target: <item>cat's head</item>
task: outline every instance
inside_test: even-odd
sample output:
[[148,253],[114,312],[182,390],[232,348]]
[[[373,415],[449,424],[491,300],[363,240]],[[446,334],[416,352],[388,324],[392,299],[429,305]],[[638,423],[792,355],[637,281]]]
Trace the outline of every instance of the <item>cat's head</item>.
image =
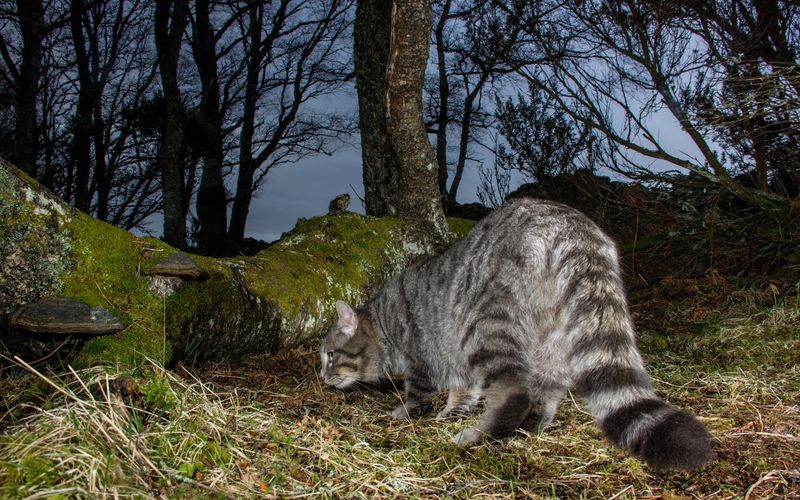
[[338,317],[337,321],[331,328],[322,342],[320,348],[321,363],[320,380],[326,384],[342,389],[348,387],[357,382],[374,382],[383,376],[382,350],[377,337],[371,326],[370,320],[359,314],[345,302],[337,301],[336,306]]

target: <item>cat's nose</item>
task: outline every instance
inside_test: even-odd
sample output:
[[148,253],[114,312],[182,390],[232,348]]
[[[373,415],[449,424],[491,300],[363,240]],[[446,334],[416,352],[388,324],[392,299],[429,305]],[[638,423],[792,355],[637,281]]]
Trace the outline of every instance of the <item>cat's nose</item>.
[[324,372],[320,372],[319,377],[319,379],[323,382],[327,381],[326,380],[326,376]]

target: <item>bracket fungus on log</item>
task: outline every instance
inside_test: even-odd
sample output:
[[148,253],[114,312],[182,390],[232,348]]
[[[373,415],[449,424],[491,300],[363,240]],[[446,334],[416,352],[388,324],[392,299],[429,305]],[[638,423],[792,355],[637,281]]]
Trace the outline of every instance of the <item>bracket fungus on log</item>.
[[152,291],[161,297],[167,297],[171,295],[181,288],[186,281],[202,281],[209,278],[209,273],[200,268],[193,259],[183,252],[179,252],[162,259],[155,263],[150,269],[143,271],[143,274],[149,277],[149,286]]
[[15,329],[36,333],[45,333],[63,335],[81,334],[86,335],[95,335],[112,334],[120,331],[125,328],[122,320],[113,313],[103,308],[91,307],[87,304],[63,297],[49,297],[33,303],[26,304],[17,309],[9,318],[9,326]]
[[178,252],[155,263],[149,270],[145,270],[143,274],[151,276],[171,277],[178,278],[189,281],[200,281],[208,279],[209,275],[206,271],[200,268],[193,259],[183,252]]

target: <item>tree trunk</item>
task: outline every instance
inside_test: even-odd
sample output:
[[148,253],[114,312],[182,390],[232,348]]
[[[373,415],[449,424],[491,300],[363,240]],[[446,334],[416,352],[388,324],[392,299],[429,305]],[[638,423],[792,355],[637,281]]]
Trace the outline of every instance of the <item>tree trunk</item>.
[[361,139],[366,213],[375,216],[392,215],[397,213],[398,170],[397,161],[388,139],[388,125],[386,121],[386,95],[387,87],[386,76],[390,44],[390,33],[393,2],[384,0],[358,0],[354,34],[355,52],[355,64],[359,105],[359,126],[361,133]]
[[82,0],[72,0],[70,8],[70,25],[78,75],[78,100],[72,126],[71,163],[75,173],[74,206],[86,213],[90,212],[91,199],[89,186],[91,171],[91,140],[93,92],[89,57],[87,53],[83,28],[83,21],[85,10],[85,6]]
[[[479,98],[482,92],[483,87],[488,80],[492,73],[484,68],[484,70],[474,87],[466,96],[463,105],[463,110],[458,154],[455,171],[452,183],[448,191],[448,196],[450,201],[455,203],[460,184],[466,165],[471,130],[473,126],[472,121],[475,110],[475,100]],[[465,77],[464,81],[466,90],[469,79]]]
[[[0,351],[25,336],[23,332],[10,330],[6,319],[18,306],[54,296],[63,296],[112,311],[122,319],[126,329],[114,335],[80,339],[81,347],[76,358],[61,358],[77,367],[109,362],[118,367],[136,365],[145,356],[163,362],[241,362],[244,358],[274,352],[317,339],[333,321],[335,300],[346,300],[360,305],[379,286],[421,253],[434,250],[423,241],[410,239],[409,225],[396,218],[377,218],[350,213],[304,220],[287,237],[256,256],[230,259],[191,257],[208,275],[208,280],[185,282],[170,294],[163,278],[149,278],[143,274],[164,257],[176,252],[160,240],[139,237],[74,210],[27,177],[21,177],[18,170],[0,161]],[[65,341],[54,337],[54,348]]]
[[423,119],[422,91],[428,56],[432,16],[430,0],[395,0],[390,33],[390,53],[386,75],[387,84],[385,117],[390,144],[397,160],[399,190],[397,196],[398,215],[424,224],[436,238],[446,239],[447,231],[437,182],[438,172],[435,154],[429,142]]
[[245,133],[243,130],[241,141],[239,168],[236,193],[231,212],[231,220],[228,234],[226,255],[233,256],[240,254],[243,245],[247,219],[249,214],[249,207],[252,200],[252,188],[254,176],[254,161],[249,151],[243,148],[249,144],[252,144],[252,133],[249,140],[244,137]]
[[372,0],[361,0],[358,4],[356,24],[356,72],[359,98],[364,168],[365,195],[368,213],[396,213],[421,225],[434,239],[445,239],[447,234],[438,185],[438,171],[436,157],[428,139],[422,112],[422,90],[432,24],[431,4],[429,0],[396,0],[392,3]]
[[188,0],[156,0],[154,26],[155,42],[165,104],[165,120],[161,145],[162,181],[162,202],[164,221],[164,240],[171,245],[181,249],[186,248],[186,223],[184,208],[187,204],[183,198],[182,167],[183,133],[183,107],[177,79],[177,68],[183,34],[188,22]]
[[243,243],[250,203],[252,198],[253,182],[255,171],[255,162],[253,156],[253,139],[255,131],[255,117],[257,104],[259,73],[263,58],[261,27],[263,22],[264,10],[263,4],[257,3],[250,6],[248,31],[250,51],[247,55],[247,68],[243,115],[240,136],[240,154],[236,193],[233,204],[227,242],[227,255],[232,256],[237,255],[241,250]]
[[[106,124],[103,116],[102,101],[96,98],[93,102],[93,136],[95,165],[91,192],[97,194],[97,201],[94,214],[98,219],[106,221],[109,219],[109,203],[112,189],[106,155],[108,151],[105,133],[105,128]],[[97,93],[101,93],[99,88]]]
[[439,92],[439,111],[437,119],[436,146],[436,155],[438,167],[438,182],[441,195],[447,195],[448,168],[447,163],[447,129],[449,121],[449,103],[450,89],[447,74],[447,66],[445,57],[444,36],[444,31],[449,14],[451,4],[451,0],[446,0],[442,8],[442,12],[436,26],[434,33],[435,38],[438,69]]
[[16,115],[14,139],[13,160],[22,170],[32,177],[37,178],[37,100],[42,60],[42,44],[44,27],[43,8],[41,0],[17,0],[17,11],[19,19],[22,42],[21,60],[18,77],[16,83]]
[[475,94],[470,94],[465,101],[463,108],[463,115],[460,134],[459,146],[459,150],[454,177],[448,193],[448,197],[451,202],[455,202],[462,177],[465,168],[469,142],[469,137],[472,119],[473,107],[473,101],[472,96]]
[[227,214],[226,193],[222,171],[224,154],[223,150],[222,123],[219,100],[219,85],[215,36],[209,17],[211,8],[209,0],[196,0],[196,28],[194,58],[201,78],[202,92],[201,104],[203,148],[201,152],[204,163],[196,200],[196,212],[200,227],[198,234],[198,250],[200,254],[220,257],[226,252]]

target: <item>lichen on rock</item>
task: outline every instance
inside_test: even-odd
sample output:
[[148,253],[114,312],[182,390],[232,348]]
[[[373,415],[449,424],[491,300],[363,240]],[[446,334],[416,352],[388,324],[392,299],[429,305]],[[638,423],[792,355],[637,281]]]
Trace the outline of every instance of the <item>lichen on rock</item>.
[[61,206],[56,198],[18,170],[0,160],[0,315],[9,315],[19,304],[36,301],[42,296],[60,293],[61,284],[60,275],[71,266],[69,239],[62,229],[70,219],[69,211]]

